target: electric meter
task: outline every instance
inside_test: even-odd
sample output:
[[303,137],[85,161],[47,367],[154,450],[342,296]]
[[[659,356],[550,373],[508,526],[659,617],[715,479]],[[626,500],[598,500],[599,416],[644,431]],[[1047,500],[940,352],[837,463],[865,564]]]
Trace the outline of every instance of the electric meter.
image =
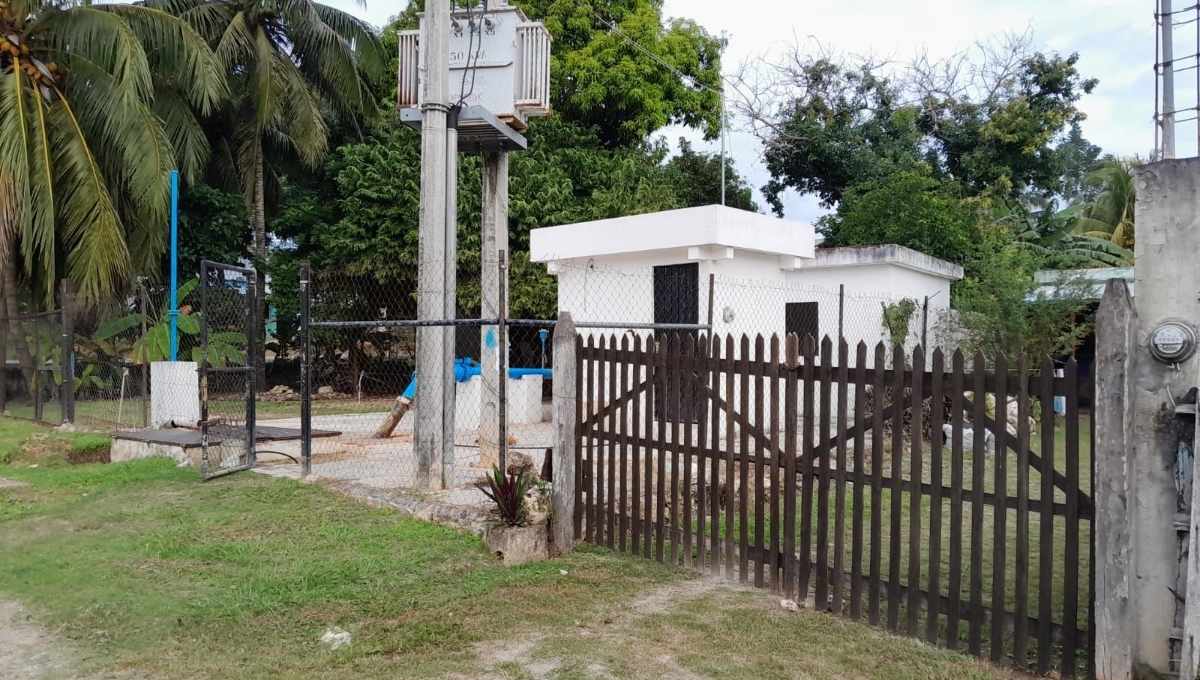
[[1180,321],[1164,321],[1155,327],[1150,334],[1149,348],[1152,356],[1158,360],[1167,363],[1176,364],[1186,360],[1194,354],[1196,347],[1196,332],[1188,325]]

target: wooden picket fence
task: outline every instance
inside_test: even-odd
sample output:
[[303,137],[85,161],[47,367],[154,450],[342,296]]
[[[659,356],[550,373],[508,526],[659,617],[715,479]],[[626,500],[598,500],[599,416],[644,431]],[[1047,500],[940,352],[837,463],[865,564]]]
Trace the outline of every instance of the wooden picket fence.
[[[1055,670],[1068,677],[1089,671],[1092,657],[1091,427],[1079,399],[1092,391],[1071,360],[1057,379],[1051,361],[993,359],[894,349],[813,340],[700,337],[646,339],[626,336],[579,338],[575,532],[580,539],[647,558],[711,572],[859,620],[1044,673]],[[1065,398],[1065,415],[1054,414],[1055,397]]]

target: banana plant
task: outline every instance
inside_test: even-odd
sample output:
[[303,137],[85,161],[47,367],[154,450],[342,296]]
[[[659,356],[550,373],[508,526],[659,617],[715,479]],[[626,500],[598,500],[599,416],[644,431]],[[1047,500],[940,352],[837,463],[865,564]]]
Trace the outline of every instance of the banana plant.
[[[59,329],[49,326],[42,326],[25,338],[28,345],[35,353],[45,361],[45,366],[63,366]],[[81,374],[73,378],[73,389],[75,393],[86,387],[102,389],[110,389],[111,383],[96,372],[96,366],[88,362]],[[63,380],[61,369],[52,371],[37,371],[30,384],[30,390],[36,390],[43,376],[48,373],[53,376],[54,385],[61,389]]]
[[[170,356],[170,320],[168,307],[165,303],[157,312],[145,334],[134,341],[130,351],[130,358],[135,365],[168,360]],[[246,333],[234,332],[209,333],[207,347],[209,364],[216,366],[237,365],[246,363],[245,354],[237,347],[246,343]],[[200,332],[200,320],[192,305],[184,304],[199,285],[199,278],[195,277],[180,286],[176,295],[180,303],[177,327],[180,335],[198,339]],[[103,323],[93,336],[93,340],[104,342],[140,326],[143,320],[138,312]],[[191,357],[197,364],[201,358],[201,349],[196,342],[192,342]]]

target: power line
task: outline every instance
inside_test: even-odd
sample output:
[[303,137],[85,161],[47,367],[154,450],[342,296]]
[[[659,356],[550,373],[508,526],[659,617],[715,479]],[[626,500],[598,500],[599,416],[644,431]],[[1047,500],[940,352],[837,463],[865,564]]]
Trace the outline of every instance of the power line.
[[[474,90],[479,58],[482,48],[484,26],[482,17],[486,15],[487,9],[487,0],[483,0],[481,18],[478,26],[475,25],[473,10],[473,0],[467,0],[464,4],[467,11],[469,40],[465,66],[460,84],[460,98],[456,106],[462,106],[472,94]],[[474,50],[475,54],[474,64],[471,63],[475,32],[478,28],[480,39],[478,48]],[[468,70],[471,72],[471,83],[470,90],[466,91],[466,79]]]
[[[702,83],[697,79],[683,72],[634,40],[626,34],[616,25],[606,20],[593,10],[595,18],[628,43],[660,65],[674,73],[682,80],[693,83],[695,86],[724,97],[723,91],[712,88]],[[724,83],[724,76],[718,75]]]
[[[721,169],[721,205],[726,205],[725,169],[727,162],[726,144],[727,132],[727,121],[724,91],[712,88],[680,70],[640,44],[622,31],[617,25],[605,19],[593,10],[594,17],[615,34],[643,54],[661,66],[675,74],[680,80],[717,95],[720,101]],[[744,96],[733,82],[726,79],[723,74],[717,73],[723,85],[727,84],[736,92]]]

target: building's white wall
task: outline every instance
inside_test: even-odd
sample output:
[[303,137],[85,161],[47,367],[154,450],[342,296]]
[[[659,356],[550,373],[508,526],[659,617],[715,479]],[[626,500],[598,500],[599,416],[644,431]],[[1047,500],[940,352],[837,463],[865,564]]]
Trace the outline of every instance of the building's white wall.
[[[778,255],[733,250],[733,257],[699,261],[698,300],[698,323],[704,323],[708,318],[709,274],[713,274],[713,333],[723,336],[769,337],[786,333],[786,304],[796,302],[816,302],[818,306],[818,335],[838,339],[840,302],[842,335],[852,349],[860,341],[871,347],[885,338],[882,322],[884,306],[905,298],[921,301],[929,295],[931,309],[944,310],[949,304],[949,280],[892,264],[876,264],[841,267],[783,269]],[[570,311],[577,323],[611,322],[612,328],[585,330],[586,335],[623,333],[622,324],[643,324],[654,322],[653,267],[689,262],[687,248],[558,262],[559,310]],[[910,325],[910,345],[919,340],[920,318],[916,315]],[[845,299],[839,301],[838,286],[845,285]]]

